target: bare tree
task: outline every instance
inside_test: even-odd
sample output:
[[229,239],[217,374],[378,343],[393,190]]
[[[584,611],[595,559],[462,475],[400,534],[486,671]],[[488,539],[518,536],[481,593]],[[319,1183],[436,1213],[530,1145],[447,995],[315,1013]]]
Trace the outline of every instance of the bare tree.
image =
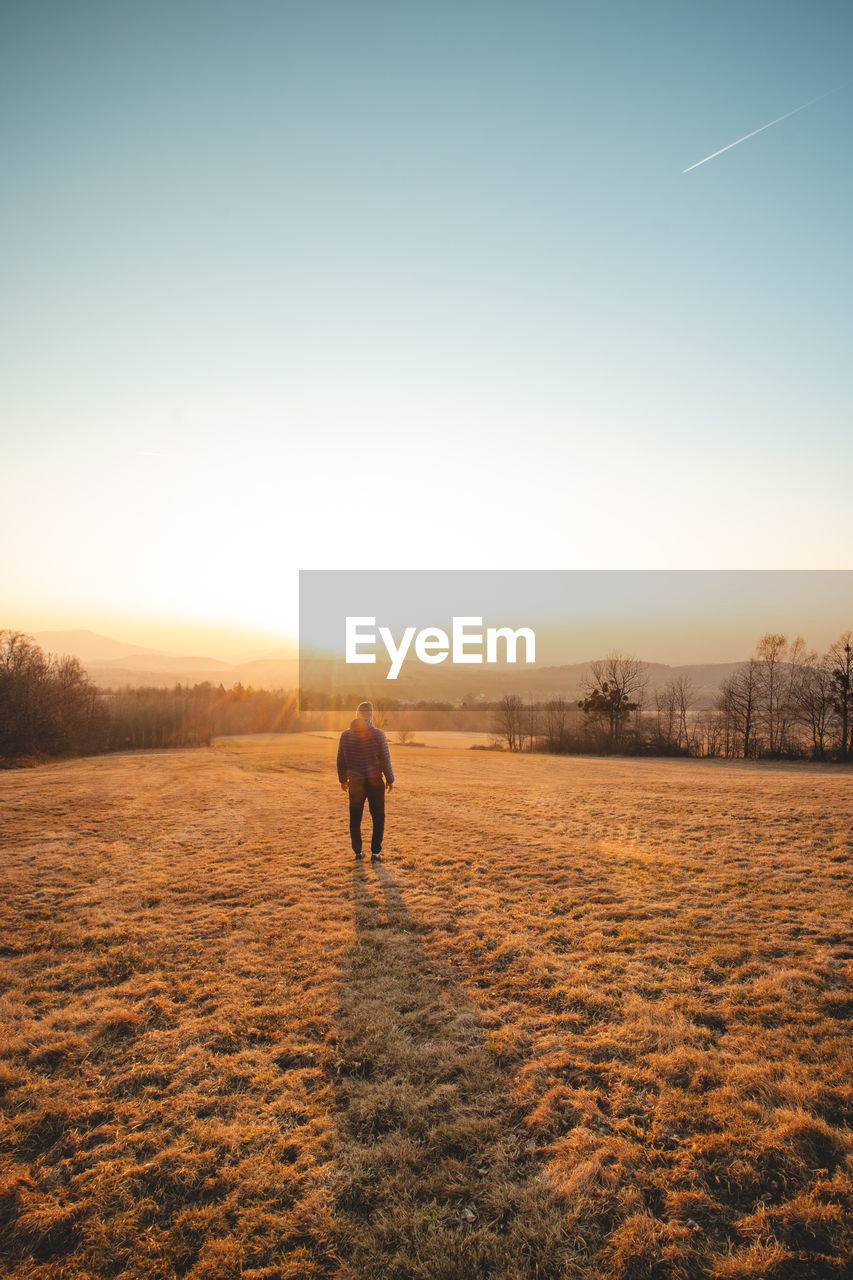
[[723,717],[723,728],[726,756],[742,755],[747,760],[755,751],[755,726],[758,695],[757,662],[754,657],[744,663],[721,685],[717,706]]
[[799,718],[800,688],[803,682],[808,658],[805,642],[799,635],[789,644],[787,636],[776,633],[768,633],[761,638],[756,649],[757,723],[761,724],[766,733],[765,749],[771,755],[795,754],[798,748],[796,737],[796,725]]
[[778,713],[778,752],[796,752],[797,746],[795,739],[796,727],[800,717],[800,695],[810,657],[804,639],[798,635],[791,643],[786,655],[787,663],[781,673]]
[[833,684],[831,663],[828,654],[819,659],[815,651],[808,654],[796,692],[796,707],[800,719],[810,733],[812,744],[812,754],[817,759],[824,759],[826,754],[826,738],[833,711]]
[[677,677],[669,680],[664,687],[656,692],[655,698],[657,714],[657,736],[660,747],[666,751],[689,753],[691,745],[691,734],[689,724],[689,715],[694,695],[694,687],[690,678],[685,672]]
[[782,718],[781,701],[783,684],[782,667],[787,655],[788,641],[785,635],[778,633],[766,633],[759,641],[756,649],[758,700],[763,723],[767,732],[767,749],[771,755],[778,755],[780,751],[780,722]]
[[683,673],[675,680],[678,714],[678,747],[690,755],[691,748],[691,732],[689,722],[689,716],[695,696],[695,687],[689,675]]
[[845,761],[850,759],[853,734],[853,632],[847,631],[830,648],[828,655],[833,686],[833,712],[839,726],[839,750],[840,758]]
[[524,705],[519,695],[507,694],[499,702],[495,712],[494,721],[495,733],[506,741],[507,746],[510,751],[522,751],[524,742]]
[[723,715],[718,711],[709,711],[697,716],[694,731],[694,740],[699,754],[709,757],[717,757],[725,752],[725,728]]
[[76,658],[46,655],[30,636],[9,630],[0,632],[0,756],[11,758],[30,755],[62,755],[91,749],[95,727],[100,711],[96,691]]
[[658,749],[667,753],[675,750],[676,736],[677,710],[675,689],[673,681],[668,681],[665,686],[656,690],[655,695],[656,719],[656,736]]
[[541,735],[541,726],[540,707],[531,697],[524,708],[522,719],[523,734],[520,750],[524,750],[526,746],[529,751],[534,751],[538,739]]
[[557,696],[547,701],[542,711],[541,722],[542,733],[548,752],[561,753],[567,750],[569,717],[571,713],[568,701],[562,696]]
[[590,664],[590,674],[584,686],[586,696],[578,703],[589,723],[601,725],[605,728],[609,749],[618,749],[623,742],[626,726],[631,713],[638,710],[644,694],[647,664],[614,650],[602,660]]

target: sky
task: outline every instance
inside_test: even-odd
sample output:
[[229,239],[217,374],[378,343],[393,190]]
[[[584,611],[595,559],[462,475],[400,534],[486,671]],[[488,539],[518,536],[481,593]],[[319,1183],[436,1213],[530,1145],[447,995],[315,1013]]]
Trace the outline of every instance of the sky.
[[[0,625],[27,630],[84,627],[138,642],[236,655],[296,636],[299,569],[850,569],[850,411],[853,10],[846,2],[501,3],[162,0],[7,0],[0,9],[3,288],[0,294]],[[702,158],[819,96],[820,100],[686,173]]]

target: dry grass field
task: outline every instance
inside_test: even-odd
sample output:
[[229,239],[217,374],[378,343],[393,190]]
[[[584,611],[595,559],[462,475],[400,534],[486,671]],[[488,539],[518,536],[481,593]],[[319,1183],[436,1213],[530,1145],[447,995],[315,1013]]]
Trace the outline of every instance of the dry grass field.
[[795,1280],[849,1276],[853,1228],[850,873],[853,779],[849,770],[736,763],[521,757],[486,752],[392,747],[400,783],[390,797],[384,865],[354,864],[347,845],[346,801],[333,776],[334,741],[297,735],[272,742],[222,741],[210,749],[100,757],[0,775],[3,893],[0,1077],[0,1269],[17,1280],[96,1277],[394,1280],[710,1277],[721,1280]]

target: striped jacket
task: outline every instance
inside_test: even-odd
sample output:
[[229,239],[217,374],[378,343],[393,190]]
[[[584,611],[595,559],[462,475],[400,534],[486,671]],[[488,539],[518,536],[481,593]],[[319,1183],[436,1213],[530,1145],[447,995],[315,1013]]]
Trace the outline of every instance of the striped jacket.
[[384,776],[386,782],[393,783],[394,777],[386,735],[371,722],[367,723],[357,718],[352,721],[349,729],[341,734],[337,757],[337,771],[340,782],[365,780],[379,784]]

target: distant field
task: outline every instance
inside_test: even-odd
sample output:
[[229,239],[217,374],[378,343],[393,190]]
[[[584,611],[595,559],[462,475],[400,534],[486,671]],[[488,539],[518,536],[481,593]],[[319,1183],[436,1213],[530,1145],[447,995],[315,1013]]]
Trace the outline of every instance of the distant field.
[[390,798],[384,866],[353,864],[347,843],[346,802],[333,774],[335,740],[307,734],[266,741],[223,740],[211,749],[102,757],[0,775],[3,870],[0,1023],[0,1273],[19,1278],[157,1277],[384,1280],[692,1278],[790,1280],[849,1277],[853,1230],[850,874],[853,784],[850,770],[712,762],[522,757],[449,748],[392,748],[400,778]]
[[[400,750],[406,751],[409,746],[464,749],[474,746],[489,746],[495,739],[495,735],[489,733],[449,730],[415,730],[412,734],[412,741]],[[333,739],[336,743],[340,735],[338,731],[316,731],[319,736]],[[388,739],[391,746],[395,745],[396,736],[395,731],[388,729]]]

